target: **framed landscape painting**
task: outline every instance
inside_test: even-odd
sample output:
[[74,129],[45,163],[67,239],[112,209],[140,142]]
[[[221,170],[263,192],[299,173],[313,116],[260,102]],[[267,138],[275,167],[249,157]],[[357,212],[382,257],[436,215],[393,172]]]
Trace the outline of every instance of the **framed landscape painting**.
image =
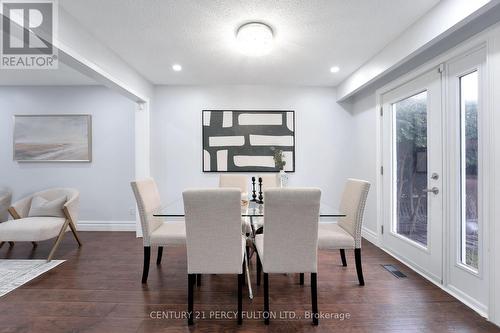
[[92,155],[91,126],[91,115],[14,115],[14,122],[13,147],[14,160],[20,162],[91,162]]
[[289,172],[295,172],[295,112],[290,110],[278,111],[250,110],[202,110],[202,128],[203,164],[202,168],[204,172],[275,172],[279,171],[275,164],[274,157],[276,151],[281,151],[285,162],[284,171]]

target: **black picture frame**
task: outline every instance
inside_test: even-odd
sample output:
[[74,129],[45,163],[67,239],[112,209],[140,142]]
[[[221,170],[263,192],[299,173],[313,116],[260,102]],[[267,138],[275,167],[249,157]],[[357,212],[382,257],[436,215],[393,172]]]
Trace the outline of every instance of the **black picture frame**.
[[[296,172],[296,127],[295,110],[273,110],[261,109],[263,110],[255,109],[216,109],[218,110],[210,109],[203,109],[201,113],[202,140],[201,144],[202,148],[201,150],[202,170],[203,173],[266,173],[280,172],[277,168],[257,167],[242,167],[237,170],[229,170],[225,171],[213,170],[205,170],[205,165],[204,152],[206,144],[205,141],[207,137],[206,135],[204,123],[204,116],[205,112],[212,112],[210,113],[219,112],[221,113],[226,112],[232,112],[237,114],[244,113],[253,113],[257,114],[264,113],[280,113],[285,115],[288,113],[293,113],[293,130],[291,134],[293,138],[293,145],[291,149],[286,151],[292,151],[292,161],[293,165],[292,169],[284,172],[291,173]],[[244,133],[243,135],[249,135]]]

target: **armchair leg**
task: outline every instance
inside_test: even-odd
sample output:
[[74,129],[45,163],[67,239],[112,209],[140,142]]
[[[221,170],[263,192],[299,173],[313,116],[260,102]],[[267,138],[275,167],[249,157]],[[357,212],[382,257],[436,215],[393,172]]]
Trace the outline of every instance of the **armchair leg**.
[[157,258],[156,265],[160,265],[161,264],[163,249],[163,247],[161,246],[158,247]]
[[345,250],[343,249],[338,250],[340,251],[340,253],[342,264],[345,268],[347,265],[345,253]]
[[264,271],[264,319],[265,325],[269,325],[270,318],[269,305],[269,288],[268,273],[265,273]]
[[73,222],[71,221],[70,220],[69,225],[71,230],[80,248],[82,245],[82,244],[77,233],[76,227],[75,226]]
[[364,281],[362,269],[361,258],[361,250],[360,248],[356,248],[355,251],[355,259],[356,269],[360,286],[364,286]]
[[47,262],[50,262],[52,259],[65,233],[69,223],[70,223],[70,219],[66,219],[65,223],[64,223],[54,244],[51,250],[47,259]]
[[150,246],[145,246],[144,249],[144,261],[143,266],[142,283],[144,284],[147,282],[149,270],[150,260],[151,249]]
[[188,274],[188,325],[193,325],[193,290],[196,278],[196,274]]
[[242,323],[242,293],[244,276],[243,273],[242,274],[238,274],[238,320],[238,325],[241,325]]
[[318,325],[318,312],[317,291],[317,273],[311,273],[311,291],[312,309],[313,321],[313,325]]
[[300,273],[300,280],[299,284],[302,285],[304,285],[304,273]]
[[256,285],[259,286],[260,286],[261,280],[262,262],[261,264],[260,258],[257,252],[256,258],[257,266],[257,272]]

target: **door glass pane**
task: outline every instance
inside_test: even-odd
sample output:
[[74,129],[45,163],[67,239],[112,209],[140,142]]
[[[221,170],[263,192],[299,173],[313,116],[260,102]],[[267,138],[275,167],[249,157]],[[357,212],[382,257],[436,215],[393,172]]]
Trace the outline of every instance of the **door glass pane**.
[[394,126],[394,154],[393,163],[396,171],[394,185],[394,192],[396,196],[393,231],[422,245],[427,246],[427,195],[424,191],[427,187],[427,90],[393,104]]
[[460,78],[460,103],[461,125],[461,204],[462,211],[461,225],[461,262],[475,269],[478,268],[478,183],[478,127],[478,73],[475,71]]

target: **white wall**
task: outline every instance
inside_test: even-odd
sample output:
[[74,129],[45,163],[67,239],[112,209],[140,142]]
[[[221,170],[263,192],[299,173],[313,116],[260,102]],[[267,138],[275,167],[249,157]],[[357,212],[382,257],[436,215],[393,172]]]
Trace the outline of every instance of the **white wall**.
[[[151,115],[152,175],[158,182],[163,201],[168,202],[181,198],[182,191],[189,187],[204,187],[217,186],[218,174],[202,173],[202,163],[201,110],[206,109],[259,109],[278,110],[283,109],[296,111],[296,172],[290,175],[289,186],[319,186],[323,192],[323,199],[337,207],[345,179],[352,175],[351,170],[352,139],[351,114],[336,103],[336,91],[331,88],[299,87],[239,86],[162,86],[156,88]],[[248,173],[249,178],[255,174]]]
[[352,125],[354,135],[352,137],[353,142],[352,171],[353,175],[358,178],[367,180],[371,182],[371,186],[365,210],[365,215],[363,227],[374,233],[377,233],[377,167],[377,125],[376,99],[374,90],[366,93],[357,95],[352,102]]
[[[77,87],[57,87],[0,87],[0,180],[0,185],[10,187],[16,199],[32,192],[52,187],[73,187],[79,190],[81,195],[81,209],[80,220],[105,221],[135,221],[135,214],[130,215],[130,209],[135,207],[133,196],[128,182],[134,178],[134,121],[135,103],[104,87],[95,86]],[[11,117],[15,114],[92,114],[93,150],[93,161],[89,163],[22,163],[14,162],[12,149],[13,121]]]

